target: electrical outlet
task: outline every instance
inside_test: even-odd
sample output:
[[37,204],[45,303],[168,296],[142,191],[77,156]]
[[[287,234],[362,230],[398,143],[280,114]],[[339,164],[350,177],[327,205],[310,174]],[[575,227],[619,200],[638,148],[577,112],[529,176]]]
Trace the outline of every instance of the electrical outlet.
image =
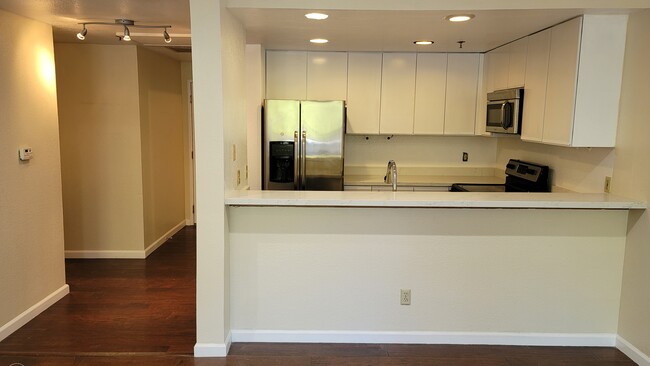
[[240,170],[237,170],[237,185],[238,187],[241,183],[241,177]]
[[462,160],[463,162],[467,162],[468,160],[468,154],[467,152],[463,152],[462,155]]
[[236,144],[233,144],[232,157],[233,161],[236,161],[237,152],[236,149]]
[[610,192],[611,184],[611,178],[610,176],[606,176],[605,179],[604,187],[604,191],[605,193],[609,193]]
[[401,289],[400,292],[400,304],[403,305],[410,305],[411,303],[411,290],[409,289]]

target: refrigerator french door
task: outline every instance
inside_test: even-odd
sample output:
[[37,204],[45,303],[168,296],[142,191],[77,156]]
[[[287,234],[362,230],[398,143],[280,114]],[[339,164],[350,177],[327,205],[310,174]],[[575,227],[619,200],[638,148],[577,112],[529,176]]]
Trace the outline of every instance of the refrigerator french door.
[[263,133],[264,137],[264,181],[263,187],[267,190],[343,190],[343,164],[345,121],[345,101],[309,101],[287,100],[265,100]]

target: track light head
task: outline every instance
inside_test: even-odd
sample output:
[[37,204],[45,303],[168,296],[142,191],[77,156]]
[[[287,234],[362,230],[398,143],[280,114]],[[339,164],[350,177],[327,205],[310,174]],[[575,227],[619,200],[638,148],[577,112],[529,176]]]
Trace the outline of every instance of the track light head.
[[85,23],[81,32],[77,33],[77,38],[82,41],[85,40],[85,37],[87,33],[87,29],[85,25]]
[[124,29],[124,35],[122,39],[125,41],[131,41],[130,32],[127,26],[125,24]]
[[166,29],[166,27],[163,32],[163,35],[165,43],[171,43],[172,40]]

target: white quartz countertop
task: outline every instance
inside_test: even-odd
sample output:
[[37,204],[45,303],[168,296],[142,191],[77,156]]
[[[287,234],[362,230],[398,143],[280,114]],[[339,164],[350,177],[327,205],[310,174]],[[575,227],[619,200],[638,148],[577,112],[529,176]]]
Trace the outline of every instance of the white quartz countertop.
[[510,192],[504,193],[470,192],[372,192],[350,191],[231,191],[226,194],[225,204],[231,206],[276,206],[309,207],[400,207],[427,208],[526,208],[549,209],[611,209],[615,210],[646,209],[647,203],[633,200],[611,194],[562,192],[544,193],[520,193]]
[[[442,176],[440,175],[398,175],[397,181],[399,186],[450,186],[454,183],[474,183],[497,184],[503,184],[505,179],[492,176],[479,176],[457,175]],[[383,176],[379,175],[346,175],[344,178],[344,184],[348,186],[362,186],[383,185],[387,184],[383,180]]]

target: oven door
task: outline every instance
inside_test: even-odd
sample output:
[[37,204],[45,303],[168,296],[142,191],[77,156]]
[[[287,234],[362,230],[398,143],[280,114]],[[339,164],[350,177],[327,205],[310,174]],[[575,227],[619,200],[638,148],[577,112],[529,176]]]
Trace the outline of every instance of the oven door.
[[486,124],[486,131],[490,132],[516,134],[518,133],[518,124],[516,120],[517,100],[500,100],[498,101],[489,101],[487,105]]

